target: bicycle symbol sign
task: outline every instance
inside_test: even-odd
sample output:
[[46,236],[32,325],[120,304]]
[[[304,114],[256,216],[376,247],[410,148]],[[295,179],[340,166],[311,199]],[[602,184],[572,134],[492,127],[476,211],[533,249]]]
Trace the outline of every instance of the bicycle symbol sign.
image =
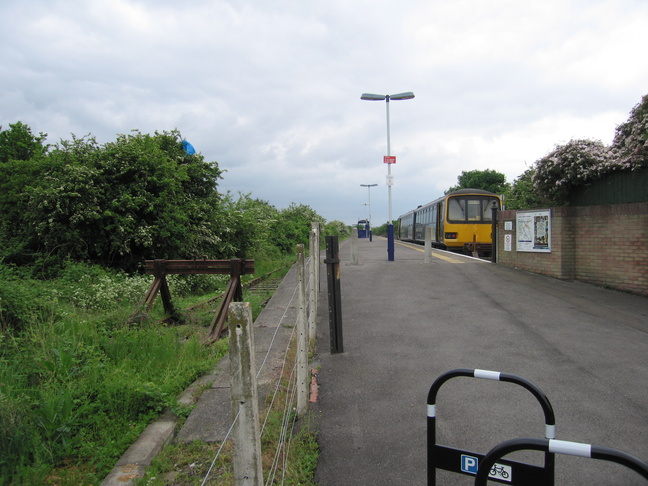
[[[503,464],[495,463],[492,467],[489,473],[489,478],[498,479],[510,482],[512,481],[512,467]],[[461,457],[461,471],[465,473],[476,475],[478,471],[479,463],[478,457],[462,454]]]
[[491,469],[489,473],[489,478],[493,478],[500,479],[510,482],[513,480],[511,479],[512,473],[512,467],[508,466],[496,463],[495,463]]

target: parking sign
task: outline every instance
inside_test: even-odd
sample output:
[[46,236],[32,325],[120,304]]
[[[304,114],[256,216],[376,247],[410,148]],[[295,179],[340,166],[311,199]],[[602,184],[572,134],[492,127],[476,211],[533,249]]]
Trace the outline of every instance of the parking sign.
[[467,473],[476,475],[478,471],[478,458],[473,456],[465,455],[461,455],[461,468],[462,472],[466,472]]

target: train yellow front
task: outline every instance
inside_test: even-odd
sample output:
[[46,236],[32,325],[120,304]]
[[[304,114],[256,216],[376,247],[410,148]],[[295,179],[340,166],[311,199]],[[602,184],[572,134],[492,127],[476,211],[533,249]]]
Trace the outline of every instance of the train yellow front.
[[492,251],[492,209],[501,209],[501,198],[496,194],[487,191],[475,189],[460,189],[419,207],[399,217],[399,239],[424,244],[425,238],[425,227],[431,227],[432,247],[454,251],[471,253],[476,252],[481,256],[489,256]]

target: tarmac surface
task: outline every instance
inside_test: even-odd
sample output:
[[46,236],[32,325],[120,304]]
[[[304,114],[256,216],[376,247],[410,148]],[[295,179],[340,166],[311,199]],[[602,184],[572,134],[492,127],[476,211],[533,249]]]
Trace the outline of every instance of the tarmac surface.
[[[315,478],[320,486],[374,485],[426,485],[426,426],[428,389],[439,375],[456,368],[491,370],[518,375],[535,383],[549,397],[556,416],[556,439],[616,448],[648,462],[648,299],[576,282],[557,280],[445,252],[433,251],[431,261],[425,264],[422,246],[396,242],[395,261],[388,262],[385,238],[359,239],[353,265],[350,240],[340,244],[341,299],[344,353],[330,354],[326,267],[322,258],[315,362],[318,372],[318,401],[309,405],[317,420],[320,455]],[[484,454],[504,440],[522,437],[545,437],[545,421],[540,405],[528,391],[509,383],[460,377],[447,382],[437,396],[437,443]],[[167,416],[152,425],[127,452],[101,486],[125,485],[138,476],[166,441],[223,440],[231,423],[228,373],[227,358],[186,392],[180,401],[191,402],[196,388],[208,386],[180,431]],[[275,380],[296,318],[296,274],[294,266],[254,324],[256,362],[259,368],[260,398]],[[579,457],[556,455],[556,485],[565,484],[647,484],[636,473],[616,464]],[[439,485],[473,484],[473,477],[438,470],[435,476]],[[542,455],[537,452],[513,458],[542,465]]]
[[[387,261],[386,239],[358,240],[357,265],[351,265],[350,243],[341,244],[341,286],[344,353],[330,354],[326,295],[321,296],[316,359],[319,365],[319,400],[313,407],[319,415],[320,458],[317,469],[318,485],[426,485],[426,426],[428,390],[436,378],[447,371],[458,368],[491,370],[514,374],[532,381],[547,395],[556,415],[556,439],[616,448],[648,462],[648,299],[571,281],[562,281],[435,250],[429,263],[423,263],[423,247],[396,242],[395,261]],[[484,454],[501,442],[513,438],[545,436],[545,421],[540,405],[528,391],[510,383],[460,377],[447,382],[437,395],[437,443]],[[637,473],[617,464],[579,457],[556,455],[556,484],[647,484]],[[473,477],[438,470],[435,478],[440,485],[473,484]],[[543,465],[542,453],[534,452],[525,462]]]

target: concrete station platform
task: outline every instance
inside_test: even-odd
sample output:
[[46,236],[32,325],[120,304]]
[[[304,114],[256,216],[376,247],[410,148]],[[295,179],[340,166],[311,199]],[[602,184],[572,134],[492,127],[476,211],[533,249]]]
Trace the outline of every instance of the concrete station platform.
[[[439,375],[456,368],[484,369],[514,374],[530,380],[545,392],[555,410],[557,439],[617,448],[648,462],[648,299],[571,281],[562,281],[435,250],[430,263],[424,263],[423,247],[396,242],[395,261],[388,262],[386,239],[358,240],[358,265],[351,265],[350,241],[341,243],[341,280],[344,353],[330,354],[325,267],[322,271],[316,362],[319,366],[319,401],[311,405],[319,418],[320,458],[316,476],[320,486],[369,485],[426,485],[426,406],[429,387]],[[437,403],[437,443],[484,454],[501,441],[521,437],[545,437],[544,415],[539,404],[528,391],[510,383],[459,377],[448,382],[439,392]],[[556,455],[556,484],[646,484],[637,473],[615,464],[587,458]],[[473,478],[439,470],[436,484],[473,484]],[[527,461],[542,465],[542,455],[536,451]]]

